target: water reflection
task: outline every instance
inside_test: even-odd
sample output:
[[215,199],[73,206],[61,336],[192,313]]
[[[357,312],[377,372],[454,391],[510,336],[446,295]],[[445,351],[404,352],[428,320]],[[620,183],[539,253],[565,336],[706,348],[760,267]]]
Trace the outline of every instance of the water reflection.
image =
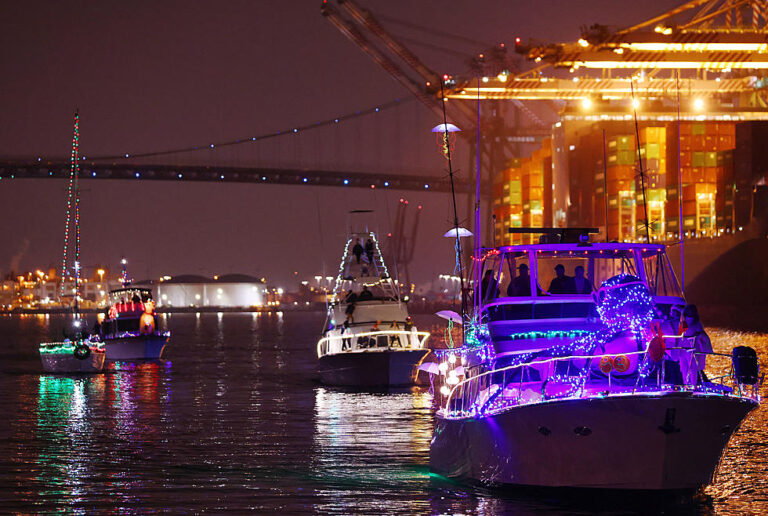
[[[482,514],[559,514],[692,512],[725,514],[768,513],[768,406],[764,405],[749,417],[726,451],[717,477],[705,496],[684,504],[591,497],[574,500],[557,494],[493,489],[459,483],[429,474],[428,459],[433,417],[426,389],[384,393],[342,391],[321,387],[313,382],[317,329],[323,325],[323,314],[176,314],[166,320],[174,336],[165,353],[168,360],[146,363],[116,362],[106,374],[79,378],[41,375],[37,344],[41,335],[61,330],[63,317],[0,317],[0,331],[7,345],[0,349],[0,413],[6,421],[0,420],[0,512],[143,512],[260,511],[265,513]],[[747,344],[757,349],[763,370],[768,370],[768,335],[709,329],[716,351],[729,352],[734,345]],[[729,365],[711,362],[712,371]]]

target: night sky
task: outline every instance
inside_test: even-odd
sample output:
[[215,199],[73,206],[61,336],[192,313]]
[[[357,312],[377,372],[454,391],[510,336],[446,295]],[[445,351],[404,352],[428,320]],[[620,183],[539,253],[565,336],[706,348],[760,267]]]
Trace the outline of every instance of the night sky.
[[[399,98],[410,100],[409,94],[320,14],[320,0],[280,1],[46,1],[0,2],[0,158],[37,156],[52,158],[69,156],[74,109],[81,114],[81,154],[86,156],[146,152],[229,140],[268,133],[372,107]],[[82,264],[117,267],[121,255],[127,256],[136,279],[188,273],[211,275],[237,272],[266,276],[272,285],[292,288],[299,279],[336,271],[344,239],[346,211],[370,207],[377,211],[374,222],[383,233],[389,232],[399,197],[424,206],[412,278],[422,282],[453,270],[452,241],[441,236],[450,226],[452,209],[447,194],[315,187],[144,181],[87,180],[82,181]],[[635,23],[681,3],[672,1],[640,2],[610,0],[572,0],[385,1],[358,1],[437,72],[458,74],[467,70],[465,56],[486,50],[481,46],[412,30],[386,19],[404,21],[490,44],[534,37],[547,42],[577,40],[580,26],[598,22],[619,27]],[[418,102],[409,101],[394,109],[329,128],[258,143],[155,158],[143,163],[291,167],[444,176],[447,163],[439,155],[429,128],[441,122]],[[0,190],[0,273],[60,265],[66,200],[66,180],[1,180]],[[468,172],[466,149],[458,147],[456,164],[462,175]]]

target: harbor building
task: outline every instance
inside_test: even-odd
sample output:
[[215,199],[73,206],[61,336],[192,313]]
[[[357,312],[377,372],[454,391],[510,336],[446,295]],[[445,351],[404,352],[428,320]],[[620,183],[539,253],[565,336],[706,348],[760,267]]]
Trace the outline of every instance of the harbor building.
[[157,302],[159,307],[210,307],[237,308],[260,307],[266,304],[268,293],[264,279],[242,274],[228,274],[210,278],[197,275],[182,275],[171,277],[164,277],[155,285]]

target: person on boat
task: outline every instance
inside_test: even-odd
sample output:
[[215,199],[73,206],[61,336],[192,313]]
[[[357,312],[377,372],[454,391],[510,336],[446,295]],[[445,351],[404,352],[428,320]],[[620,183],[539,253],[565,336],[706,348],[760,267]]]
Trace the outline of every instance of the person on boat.
[[[351,348],[351,339],[348,337],[342,337],[342,350],[346,350]],[[348,320],[346,320],[340,329],[340,335],[344,336],[345,332],[349,333],[350,324]]]
[[492,287],[495,287],[496,280],[493,274],[493,271],[489,269],[490,270],[486,270],[481,283],[481,298],[484,300],[494,297],[495,292],[491,291]]
[[366,301],[371,300],[373,299],[373,295],[371,291],[369,290],[367,286],[364,286],[363,289],[358,298],[358,301]]
[[[401,341],[400,340],[399,335],[396,334],[390,337],[391,346],[393,346],[397,345],[398,347],[402,347]],[[393,321],[390,325],[390,329],[394,332],[398,332],[400,329],[399,325],[397,321]]]
[[555,268],[556,277],[552,279],[548,291],[551,294],[570,294],[575,292],[575,287],[573,278],[565,275],[565,267],[561,264],[557,264]]
[[360,264],[362,255],[363,255],[364,249],[360,242],[360,239],[357,239],[355,244],[352,250],[353,254],[356,258],[357,264]]
[[365,253],[369,264],[373,264],[374,248],[374,244],[371,238],[368,238],[365,243]]
[[407,331],[411,331],[413,327],[413,322],[411,317],[409,316],[407,316],[405,321],[404,324],[404,330]]
[[706,357],[705,353],[712,353],[713,349],[710,338],[708,337],[700,320],[696,306],[692,304],[687,304],[683,311],[683,318],[687,327],[684,332],[681,346],[692,350],[685,353],[689,356],[686,360],[681,361],[681,367],[685,381],[689,384],[695,384],[702,380],[706,380],[704,373],[706,365]]
[[585,277],[584,272],[584,267],[580,265],[574,269],[573,285],[574,284],[574,294],[588,294],[592,292],[592,286],[590,281]]
[[356,302],[358,297],[356,293],[354,293],[354,291],[350,289],[345,297],[344,302],[350,304],[354,303]]
[[507,296],[512,297],[531,296],[529,268],[526,264],[520,264],[518,267],[518,275],[512,279],[507,289]]

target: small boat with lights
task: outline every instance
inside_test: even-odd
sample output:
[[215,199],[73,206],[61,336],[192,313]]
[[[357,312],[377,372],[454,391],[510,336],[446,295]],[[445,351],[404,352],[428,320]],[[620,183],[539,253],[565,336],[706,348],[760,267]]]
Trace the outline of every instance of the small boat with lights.
[[[93,341],[88,337],[78,333],[78,335],[56,342],[47,342],[39,344],[39,353],[44,371],[48,373],[71,374],[100,373],[103,369],[106,355],[103,345],[97,341]],[[76,322],[80,322],[79,318]]]
[[158,329],[158,318],[155,310],[155,306],[150,289],[125,286],[109,292],[109,307],[104,314],[100,314],[100,322],[99,335],[104,344],[107,359],[112,361],[123,360],[155,360],[160,358],[170,337],[170,331]]
[[365,387],[383,387],[412,385],[416,379],[417,366],[429,352],[424,345],[430,333],[418,331],[409,317],[405,300],[401,299],[382,257],[375,232],[365,231],[351,234],[347,241],[328,312],[324,332],[317,345],[318,371],[321,381],[327,385]]
[[[64,329],[64,337],[62,341],[39,343],[38,350],[44,372],[62,374],[97,373],[102,371],[105,363],[105,349],[97,340],[89,336],[79,310],[81,297],[80,230],[79,148],[79,113],[74,114],[74,127],[71,157],[71,170],[68,191],[63,259],[62,263],[60,293],[62,300],[70,293],[65,282],[70,269],[74,274],[71,295],[73,315],[70,327]],[[71,244],[73,253],[73,263],[69,269],[69,256],[68,250]]]
[[[482,287],[478,302],[480,318],[467,323],[462,347],[435,351],[439,362],[436,423],[430,449],[431,471],[444,476],[497,485],[626,490],[693,491],[711,482],[728,441],[760,401],[758,363],[753,349],[739,345],[731,354],[714,353],[691,327],[695,308],[688,308],[663,246],[638,243],[590,243],[585,232],[573,243],[543,243],[482,250]],[[558,242],[566,241],[566,232],[531,228]],[[683,308],[689,328],[683,331],[680,314]]]

